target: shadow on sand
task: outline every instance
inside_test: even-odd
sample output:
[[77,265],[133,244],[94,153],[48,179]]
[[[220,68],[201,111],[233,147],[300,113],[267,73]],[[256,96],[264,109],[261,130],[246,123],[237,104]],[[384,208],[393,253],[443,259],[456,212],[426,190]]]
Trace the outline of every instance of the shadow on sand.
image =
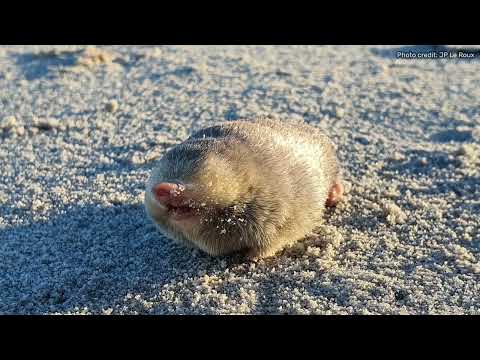
[[[245,273],[249,267],[235,266],[245,262],[244,257],[238,254],[220,258],[213,258],[200,252],[182,247],[163,237],[145,215],[143,205],[123,205],[104,207],[97,205],[73,207],[45,222],[39,222],[0,230],[0,314],[35,314],[76,312],[85,308],[90,312],[99,313],[108,308],[113,308],[115,313],[125,309],[128,313],[135,309],[135,299],[126,300],[127,294],[141,294],[143,298],[153,299],[165,285],[179,283],[186,278],[196,278],[202,273],[217,273],[226,267],[221,262],[236,273]],[[267,312],[279,305],[271,302],[275,297],[274,293],[285,287],[284,279],[272,274],[259,282],[259,301],[257,308]],[[163,313],[167,307],[160,302],[152,309],[153,313]],[[287,249],[277,257],[295,257],[295,251]],[[138,313],[149,313],[139,302]],[[273,266],[277,259],[269,259],[264,266]],[[269,304],[263,303],[261,299],[269,299]]]
[[24,74],[26,79],[30,81],[45,77],[54,77],[54,72],[57,71],[63,67],[70,67],[75,65],[77,52],[73,52],[69,53],[66,53],[61,56],[48,53],[40,54],[35,53],[13,54],[17,65],[19,66]]
[[153,291],[185,274],[193,275],[203,268],[207,270],[216,261],[203,261],[202,255],[195,255],[199,266],[192,266],[192,251],[179,246],[163,238],[145,216],[143,206],[137,205],[126,205],[103,207],[91,205],[91,206],[73,208],[58,216],[52,217],[49,221],[0,230],[0,313],[38,313],[66,312],[85,307],[95,313],[122,303],[128,292],[135,294]]

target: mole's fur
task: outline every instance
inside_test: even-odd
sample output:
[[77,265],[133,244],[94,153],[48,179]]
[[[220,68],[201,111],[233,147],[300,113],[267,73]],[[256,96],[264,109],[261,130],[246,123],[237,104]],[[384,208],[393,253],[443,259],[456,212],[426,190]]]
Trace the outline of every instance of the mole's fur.
[[252,120],[241,120],[223,123],[199,131],[167,152],[153,171],[146,187],[145,204],[147,213],[162,233],[188,246],[197,247],[211,255],[222,255],[237,251],[244,250],[253,258],[267,257],[302,238],[321,223],[325,206],[333,206],[342,197],[343,189],[334,146],[324,133],[317,128],[303,123],[282,121],[267,117]]

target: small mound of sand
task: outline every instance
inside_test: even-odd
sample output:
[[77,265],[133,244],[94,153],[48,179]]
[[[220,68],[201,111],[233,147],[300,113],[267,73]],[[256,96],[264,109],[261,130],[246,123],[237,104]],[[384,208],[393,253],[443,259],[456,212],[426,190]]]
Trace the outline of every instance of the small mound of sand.
[[383,203],[382,204],[382,209],[386,218],[387,222],[392,225],[401,224],[402,224],[406,221],[407,217],[407,215],[403,212],[401,208],[395,204],[391,202],[385,202]]
[[113,54],[104,50],[99,49],[95,47],[88,47],[80,53],[77,59],[76,64],[82,66],[84,66],[88,68],[92,68],[98,65],[111,65],[115,57]]
[[17,120],[15,116],[5,116],[0,122],[0,131],[2,135],[7,137],[10,136],[22,136],[25,134],[25,130],[24,126],[20,124]]
[[0,128],[4,130],[7,130],[12,128],[16,126],[17,125],[17,121],[15,117],[13,116],[6,116],[8,117],[4,117],[0,123]]

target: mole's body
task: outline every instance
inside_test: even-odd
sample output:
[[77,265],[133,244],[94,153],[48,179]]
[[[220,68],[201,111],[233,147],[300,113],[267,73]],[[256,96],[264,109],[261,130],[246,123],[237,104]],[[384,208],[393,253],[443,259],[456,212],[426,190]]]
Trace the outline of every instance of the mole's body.
[[328,138],[318,129],[303,123],[285,122],[268,118],[261,118],[251,121],[234,121],[203,129],[167,152],[153,172],[147,184],[145,202],[147,213],[164,234],[186,245],[195,246],[212,255],[221,255],[245,249],[252,258],[266,257],[304,237],[320,224],[326,205],[333,206],[341,198],[343,191],[334,147]]

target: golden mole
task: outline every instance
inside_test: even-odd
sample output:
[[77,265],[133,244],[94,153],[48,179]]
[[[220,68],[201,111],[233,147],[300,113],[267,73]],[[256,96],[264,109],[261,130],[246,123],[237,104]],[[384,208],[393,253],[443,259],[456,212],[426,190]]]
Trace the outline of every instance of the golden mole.
[[270,117],[262,117],[252,120],[240,120],[222,123],[199,131],[167,152],[153,171],[146,186],[145,204],[148,215],[163,234],[185,245],[196,247],[211,255],[217,256],[244,250],[250,258],[257,259],[271,256],[285,247],[303,238],[322,222],[325,206],[333,206],[342,198],[343,192],[341,177],[334,146],[325,134],[319,129],[304,123],[278,120]]

